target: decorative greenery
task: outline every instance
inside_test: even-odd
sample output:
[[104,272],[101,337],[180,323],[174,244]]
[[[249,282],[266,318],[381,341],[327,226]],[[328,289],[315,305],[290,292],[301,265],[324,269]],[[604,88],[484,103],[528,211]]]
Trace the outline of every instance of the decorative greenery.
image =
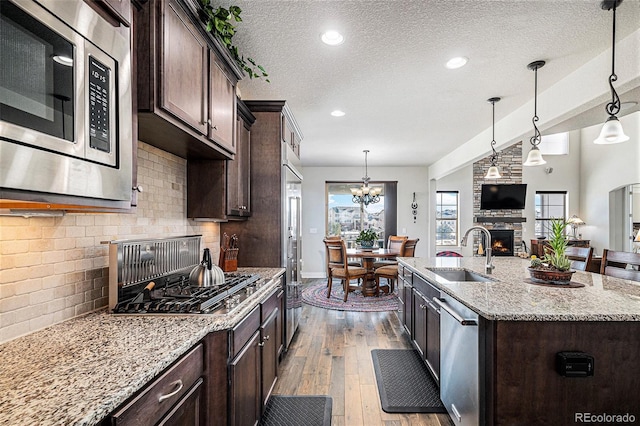
[[366,229],[361,231],[356,239],[356,243],[368,242],[370,243],[375,242],[378,238],[378,234],[372,229]]
[[241,12],[240,7],[231,5],[228,10],[219,6],[216,10],[211,4],[211,0],[200,0],[202,5],[202,17],[203,21],[206,25],[206,30],[219,38],[227,48],[233,58],[240,67],[251,79],[255,78],[259,79],[264,77],[266,82],[270,82],[268,75],[264,68],[248,56],[245,61],[244,56],[240,55],[236,46],[232,44],[232,39],[236,32],[236,28],[231,22],[243,22],[240,16]]
[[532,255],[531,264],[531,268],[540,268],[546,263],[551,268],[561,271],[568,271],[571,267],[571,260],[565,255],[565,251],[568,245],[568,241],[565,232],[567,224],[564,219],[551,219],[551,234],[548,240],[551,250],[545,252],[544,258],[541,260]]

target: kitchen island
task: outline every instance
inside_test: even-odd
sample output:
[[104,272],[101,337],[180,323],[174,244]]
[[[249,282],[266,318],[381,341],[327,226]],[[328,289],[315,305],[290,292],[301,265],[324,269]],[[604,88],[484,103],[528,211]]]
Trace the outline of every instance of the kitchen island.
[[[626,416],[640,422],[640,400],[637,393],[640,359],[640,283],[579,271],[574,274],[572,281],[585,286],[576,288],[529,284],[528,261],[514,257],[494,259],[495,269],[491,275],[484,274],[484,257],[465,258],[400,258],[400,277],[413,288],[413,297],[422,309],[435,300],[423,296],[422,283],[428,283],[430,288],[440,293],[439,299],[459,303],[468,312],[477,314],[477,345],[474,341],[470,349],[477,350],[476,370],[455,362],[463,354],[444,350],[450,339],[449,329],[438,329],[442,348],[440,365],[443,371],[440,377],[441,391],[448,386],[447,365],[453,361],[454,368],[477,382],[470,387],[477,387],[476,413],[462,412],[462,424],[513,425],[555,425],[578,424],[593,416]],[[592,370],[582,375],[556,366],[556,356],[560,352],[581,353],[578,357],[593,356]],[[474,277],[485,281],[454,281],[443,278],[447,271],[459,271],[463,269],[472,272]],[[408,327],[413,334],[422,330],[416,320],[421,313],[414,309],[412,326]],[[441,317],[440,324],[444,324],[446,304],[436,311]],[[405,299],[405,310],[415,303]]]
[[13,426],[38,424],[89,425],[98,424],[118,407],[192,348],[212,333],[231,329],[255,311],[257,306],[281,285],[282,268],[241,268],[241,271],[260,275],[255,292],[229,313],[205,315],[137,315],[133,314],[115,315],[103,310],[72,319],[0,345],[0,357],[4,365],[0,371],[0,424]]

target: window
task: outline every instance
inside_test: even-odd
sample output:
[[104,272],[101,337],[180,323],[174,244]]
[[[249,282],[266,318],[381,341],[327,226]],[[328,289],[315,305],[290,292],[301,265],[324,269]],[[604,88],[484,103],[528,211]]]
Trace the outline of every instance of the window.
[[326,182],[327,206],[326,212],[327,222],[326,235],[341,235],[349,247],[355,247],[355,240],[362,229],[374,229],[379,235],[378,246],[384,246],[387,236],[396,234],[396,194],[397,182],[370,182],[370,186],[382,188],[379,202],[366,206],[362,204],[357,204],[352,201],[351,189],[363,184],[360,182]]
[[545,135],[541,137],[541,141],[539,145],[539,149],[543,155],[565,155],[569,154],[569,137],[568,133],[559,133],[557,134]]
[[437,191],[436,196],[436,246],[449,246],[458,244],[458,191]]
[[566,219],[566,206],[567,194],[565,191],[545,192],[537,191],[535,197],[535,233],[536,237],[548,237],[550,229],[550,220],[559,218]]

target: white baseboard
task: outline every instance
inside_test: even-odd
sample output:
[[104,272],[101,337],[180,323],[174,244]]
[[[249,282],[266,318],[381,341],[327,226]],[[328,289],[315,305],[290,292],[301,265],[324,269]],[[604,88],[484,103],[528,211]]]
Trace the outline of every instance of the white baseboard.
[[325,278],[327,277],[326,272],[303,272],[301,275],[303,279],[310,279]]

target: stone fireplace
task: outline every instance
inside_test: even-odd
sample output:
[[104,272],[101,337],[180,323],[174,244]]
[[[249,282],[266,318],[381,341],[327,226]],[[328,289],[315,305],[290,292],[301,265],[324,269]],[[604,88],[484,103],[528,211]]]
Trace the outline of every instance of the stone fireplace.
[[[483,226],[490,231],[494,245],[491,252],[496,256],[517,256],[522,250],[522,224],[526,219],[523,215],[523,210],[480,210],[480,196],[482,184],[517,184],[522,183],[522,141],[510,146],[499,152],[497,164],[498,165],[502,178],[486,180],[484,177],[491,164],[490,155],[474,163],[473,168],[473,185],[474,197],[473,204],[475,224]],[[474,240],[474,253],[478,253],[480,241],[485,249],[486,243],[480,233],[476,233]],[[501,244],[497,248],[495,244]]]

